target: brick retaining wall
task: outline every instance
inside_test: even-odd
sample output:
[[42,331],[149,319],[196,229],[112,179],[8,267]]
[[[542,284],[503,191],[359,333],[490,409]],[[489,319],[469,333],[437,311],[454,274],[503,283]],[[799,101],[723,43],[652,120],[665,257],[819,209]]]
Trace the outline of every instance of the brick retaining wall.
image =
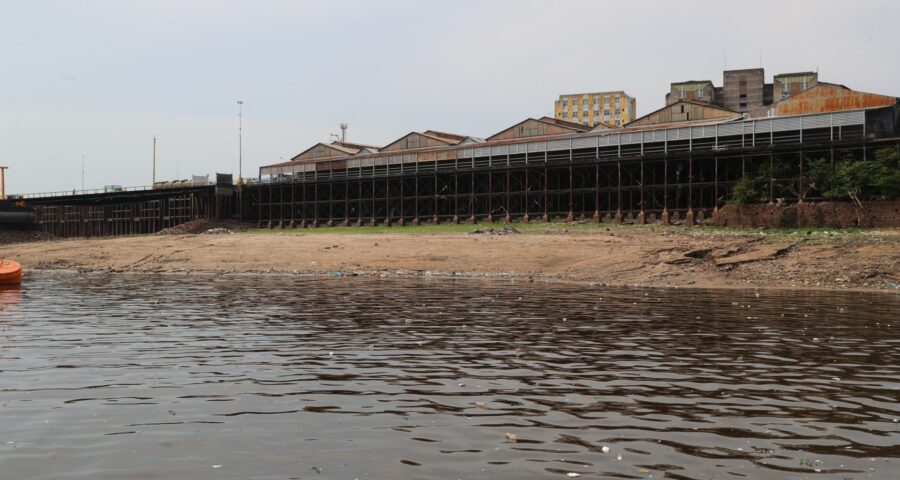
[[766,204],[744,205],[740,209],[733,205],[727,205],[714,214],[709,223],[720,226],[751,227],[834,227],[838,228],[859,227],[900,227],[900,200],[863,202],[862,210],[853,202],[827,202],[792,204],[779,206]]

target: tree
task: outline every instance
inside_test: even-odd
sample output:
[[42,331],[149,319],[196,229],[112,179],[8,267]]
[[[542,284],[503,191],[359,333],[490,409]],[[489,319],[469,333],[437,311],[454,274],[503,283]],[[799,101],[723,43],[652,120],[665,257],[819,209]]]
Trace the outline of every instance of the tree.
[[756,181],[752,178],[748,176],[744,176],[736,182],[732,188],[730,202],[740,209],[744,204],[753,202],[758,200],[759,193],[755,187]]

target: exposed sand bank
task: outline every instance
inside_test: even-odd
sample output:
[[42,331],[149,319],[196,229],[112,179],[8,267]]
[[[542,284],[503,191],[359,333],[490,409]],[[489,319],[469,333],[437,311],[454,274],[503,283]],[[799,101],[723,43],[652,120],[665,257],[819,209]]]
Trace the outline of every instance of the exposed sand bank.
[[900,230],[784,232],[650,226],[606,226],[556,224],[539,226],[518,226],[524,233],[507,235],[472,235],[464,232],[476,227],[407,227],[396,229],[330,229],[251,232],[220,235],[156,235],[132,237],[38,241],[0,246],[0,255],[17,259],[27,270],[48,269],[125,272],[312,273],[491,276],[595,282],[616,285],[703,287],[739,287],[872,289],[899,291]]

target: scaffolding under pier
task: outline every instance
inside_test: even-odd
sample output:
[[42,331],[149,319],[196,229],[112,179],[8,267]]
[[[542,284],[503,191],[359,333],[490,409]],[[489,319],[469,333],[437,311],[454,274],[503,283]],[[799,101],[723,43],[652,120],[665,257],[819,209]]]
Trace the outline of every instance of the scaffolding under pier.
[[729,200],[732,187],[749,172],[766,172],[762,195],[767,202],[801,202],[815,199],[804,186],[804,167],[813,159],[864,158],[877,148],[900,148],[896,133],[897,107],[789,117],[748,120],[706,125],[568,135],[551,139],[498,142],[434,149],[423,152],[361,155],[335,161],[264,167],[261,172],[263,183],[245,186],[242,215],[268,228],[337,225],[379,225],[453,222],[563,220],[590,219],[594,221],[667,222],[682,220],[688,225],[712,214]]

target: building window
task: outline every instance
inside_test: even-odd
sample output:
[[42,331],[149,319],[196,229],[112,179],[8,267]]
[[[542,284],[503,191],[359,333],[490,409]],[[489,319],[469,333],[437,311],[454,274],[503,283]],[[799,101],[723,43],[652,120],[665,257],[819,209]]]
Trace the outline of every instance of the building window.
[[685,91],[684,87],[679,87],[679,99],[683,100],[685,97]]
[[608,108],[604,110],[604,116],[609,117],[610,113],[610,111]]
[[695,94],[695,98],[703,98],[703,92],[702,88],[697,88]]

